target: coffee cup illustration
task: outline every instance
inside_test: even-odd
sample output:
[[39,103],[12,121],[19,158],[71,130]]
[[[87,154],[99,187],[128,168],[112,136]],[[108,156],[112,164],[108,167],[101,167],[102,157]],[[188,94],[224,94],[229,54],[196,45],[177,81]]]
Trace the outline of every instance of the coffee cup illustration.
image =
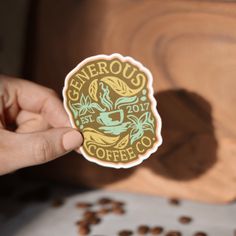
[[99,116],[97,118],[97,122],[105,126],[116,126],[121,124],[124,120],[124,114],[123,110],[114,110],[116,111],[102,112],[101,112]]

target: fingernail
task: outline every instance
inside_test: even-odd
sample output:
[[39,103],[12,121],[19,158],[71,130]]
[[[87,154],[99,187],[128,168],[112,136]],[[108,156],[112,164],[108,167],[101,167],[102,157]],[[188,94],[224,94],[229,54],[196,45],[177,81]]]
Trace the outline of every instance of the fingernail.
[[69,132],[65,134],[64,133],[63,140],[63,145],[65,150],[68,151],[76,149],[80,147],[82,143],[82,136],[78,131],[74,130]]

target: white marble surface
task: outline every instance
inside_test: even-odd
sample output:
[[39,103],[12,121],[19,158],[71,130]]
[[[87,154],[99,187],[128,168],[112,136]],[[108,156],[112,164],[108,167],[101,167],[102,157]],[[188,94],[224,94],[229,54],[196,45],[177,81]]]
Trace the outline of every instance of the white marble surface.
[[[164,227],[165,231],[162,235],[169,230],[180,230],[184,236],[192,236],[195,232],[200,230],[205,232],[210,236],[234,236],[234,231],[236,227],[236,204],[224,205],[211,205],[182,201],[180,206],[176,206],[170,205],[166,199],[158,197],[117,192],[96,191],[92,191],[81,193],[74,191],[65,196],[66,202],[60,207],[54,209],[51,205],[51,200],[41,203],[28,203],[21,209],[18,205],[18,210],[7,216],[0,214],[0,236],[74,236],[78,235],[77,228],[74,223],[81,218],[83,211],[74,207],[77,201],[83,201],[94,202],[101,197],[110,197],[117,200],[126,202],[126,214],[121,216],[112,214],[104,216],[101,223],[92,227],[91,235],[96,236],[115,236],[122,229],[126,229],[135,230],[139,224],[147,224],[151,226],[159,225]],[[183,215],[192,216],[193,222],[187,225],[180,224],[177,219]]]

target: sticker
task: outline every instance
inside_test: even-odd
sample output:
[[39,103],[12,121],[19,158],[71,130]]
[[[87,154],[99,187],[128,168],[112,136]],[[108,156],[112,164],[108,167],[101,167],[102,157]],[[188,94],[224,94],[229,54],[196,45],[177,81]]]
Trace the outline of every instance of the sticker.
[[80,130],[84,138],[84,142],[80,149],[81,152],[86,159],[90,161],[106,167],[123,168],[128,168],[140,164],[143,160],[148,158],[162,144],[161,129],[161,120],[156,108],[156,101],[153,95],[152,81],[153,81],[150,71],[137,61],[130,57],[125,57],[119,54],[114,54],[110,55],[99,55],[87,58],[76,66],[67,76],[65,80],[65,85],[63,90],[64,104],[66,110],[69,115],[72,126]]

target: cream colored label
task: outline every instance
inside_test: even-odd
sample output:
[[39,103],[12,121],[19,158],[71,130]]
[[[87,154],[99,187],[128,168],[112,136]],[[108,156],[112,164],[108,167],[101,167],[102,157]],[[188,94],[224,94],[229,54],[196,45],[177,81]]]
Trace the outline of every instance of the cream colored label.
[[82,62],[73,70],[67,75],[63,92],[64,101],[64,105],[70,117],[72,125],[80,130],[84,137],[84,141],[80,151],[88,160],[104,166],[119,168],[126,168],[131,167],[140,163],[152,153],[156,151],[162,140],[160,133],[161,127],[161,120],[156,109],[156,102],[153,96],[152,81],[152,74],[142,64],[129,57],[124,57],[119,54],[113,54],[109,56],[101,55],[88,58]]

